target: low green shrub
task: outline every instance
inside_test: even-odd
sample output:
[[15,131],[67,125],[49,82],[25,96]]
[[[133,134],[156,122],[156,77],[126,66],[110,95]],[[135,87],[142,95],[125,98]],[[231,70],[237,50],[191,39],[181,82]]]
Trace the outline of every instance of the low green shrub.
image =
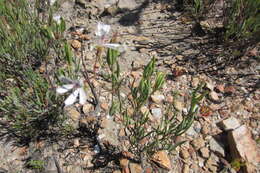
[[[57,116],[61,111],[61,105],[62,103],[53,90],[53,75],[48,72],[47,67],[42,66],[50,61],[60,58],[64,55],[63,47],[64,41],[62,37],[65,27],[64,21],[57,22],[52,19],[52,13],[50,8],[47,12],[47,20],[40,17],[40,13],[32,4],[28,4],[27,0],[16,1],[0,0],[0,14],[1,18],[0,27],[0,91],[0,115],[6,122],[4,126],[14,135],[24,139],[35,138],[41,135],[38,130],[47,129],[49,123],[55,120]],[[44,68],[45,72],[41,72],[40,67]]]

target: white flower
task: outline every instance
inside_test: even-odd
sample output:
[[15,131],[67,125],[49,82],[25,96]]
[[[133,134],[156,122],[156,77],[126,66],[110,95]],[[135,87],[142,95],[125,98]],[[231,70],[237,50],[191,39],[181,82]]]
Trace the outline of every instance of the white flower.
[[51,0],[49,1],[51,6],[55,4],[56,0]]
[[54,15],[53,18],[53,20],[57,22],[59,25],[61,22],[61,16],[59,15]]
[[95,34],[97,38],[97,42],[96,43],[98,46],[110,48],[116,50],[118,50],[120,52],[124,52],[126,49],[126,45],[123,45],[115,43],[109,43],[110,38],[110,34],[111,26],[109,25],[104,24],[100,22],[99,22],[96,29]]
[[86,94],[84,88],[83,89],[84,84],[83,80],[72,80],[65,78],[60,79],[67,83],[71,83],[70,84],[66,84],[61,86],[55,89],[58,94],[63,94],[73,89],[75,89],[66,99],[64,103],[65,103],[65,106],[67,106],[71,105],[75,103],[79,95],[79,103],[81,104],[85,104],[87,99],[86,96]]
[[96,35],[97,36],[101,38],[107,37],[108,36],[111,29],[111,26],[109,25],[104,24],[100,22],[97,24],[97,28],[95,33]]

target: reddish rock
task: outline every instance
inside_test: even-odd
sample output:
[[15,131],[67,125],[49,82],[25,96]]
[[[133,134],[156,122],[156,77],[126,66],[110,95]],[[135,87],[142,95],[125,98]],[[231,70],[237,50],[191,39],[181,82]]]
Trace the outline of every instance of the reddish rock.
[[171,170],[171,164],[170,159],[166,151],[162,150],[163,151],[159,151],[155,153],[152,157],[152,161],[153,161],[159,165],[159,166],[168,170]]
[[226,131],[233,130],[239,127],[240,125],[240,121],[239,123],[238,119],[235,118],[231,116],[232,117],[230,117],[226,119],[225,119],[218,124],[220,127]]
[[145,169],[145,173],[152,173],[153,171],[151,167],[149,167]]
[[129,160],[124,158],[122,159],[120,159],[119,163],[120,161],[120,165],[122,169],[122,173],[130,173],[130,171],[128,167]]
[[225,93],[224,92],[225,88],[224,84],[218,84],[218,86],[217,84],[215,88],[217,92]]
[[224,90],[224,93],[227,94],[234,94],[236,90],[234,86],[226,86]]
[[184,148],[180,150],[180,157],[184,159],[186,159],[190,158],[190,154],[188,150],[189,149]]
[[73,40],[71,43],[71,45],[74,49],[78,49],[81,48],[81,42],[77,40]]
[[143,170],[140,164],[132,163],[129,164],[130,172],[133,173],[142,173],[143,171]]
[[219,101],[219,97],[217,93],[215,91],[211,91],[209,94],[209,98],[213,101],[215,102]]
[[254,165],[260,162],[260,154],[257,147],[256,142],[253,140],[250,132],[245,125],[243,125],[238,128],[228,133],[228,140],[230,148],[231,154],[232,159],[241,159],[247,162],[245,169],[244,167],[244,172],[249,173],[255,173],[255,169]]

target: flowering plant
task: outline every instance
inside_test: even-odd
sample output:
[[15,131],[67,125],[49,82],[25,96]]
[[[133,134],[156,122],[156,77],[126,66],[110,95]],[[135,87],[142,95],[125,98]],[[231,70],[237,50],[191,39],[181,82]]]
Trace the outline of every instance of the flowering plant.
[[111,32],[111,26],[100,22],[97,25],[95,33],[96,39],[96,46],[110,48],[116,50],[120,52],[124,52],[126,49],[126,45],[123,44],[123,45],[115,43],[110,43],[111,38],[110,30]]
[[79,97],[79,103],[83,105],[84,104],[85,104],[87,99],[86,97],[86,93],[84,89],[84,81],[83,79],[77,80],[73,80],[66,78],[62,78],[61,80],[69,84],[65,84],[56,88],[56,92],[59,94],[63,94],[73,89],[75,90],[67,97],[68,98],[64,101],[65,105],[66,106],[67,106],[71,105],[75,103],[78,97]]

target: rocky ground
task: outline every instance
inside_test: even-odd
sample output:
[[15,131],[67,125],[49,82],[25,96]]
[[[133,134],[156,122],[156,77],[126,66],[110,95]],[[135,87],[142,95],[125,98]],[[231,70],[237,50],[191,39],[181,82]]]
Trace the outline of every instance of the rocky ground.
[[[122,140],[126,134],[120,122],[120,118],[112,119],[107,117],[110,97],[106,90],[107,82],[100,80],[92,80],[100,95],[101,108],[100,115],[100,126],[97,131],[92,130],[96,120],[87,115],[94,111],[93,105],[89,104],[84,105],[82,109],[78,106],[67,108],[65,111],[69,118],[68,123],[80,130],[70,138],[53,140],[42,140],[35,142],[31,142],[29,146],[17,146],[11,138],[2,142],[0,148],[0,172],[49,172],[57,173],[112,172],[117,173],[166,172],[179,173],[236,172],[235,168],[242,166],[241,172],[260,173],[260,156],[259,152],[260,126],[260,115],[259,110],[260,106],[259,77],[259,47],[252,47],[240,58],[235,59],[236,50],[227,49],[227,45],[220,44],[216,38],[195,28],[193,20],[188,16],[176,10],[174,4],[166,1],[134,0],[78,0],[62,2],[56,15],[61,15],[67,23],[67,29],[66,36],[74,49],[76,56],[80,56],[80,50],[84,46],[88,67],[93,68],[95,52],[90,50],[90,42],[93,36],[97,22],[101,21],[112,26],[114,32],[117,32],[118,41],[127,45],[129,49],[121,55],[120,60],[123,75],[131,77],[137,77],[141,74],[143,66],[149,62],[152,56],[156,56],[158,69],[167,74],[167,82],[161,91],[155,93],[151,99],[151,103],[144,108],[151,111],[151,117],[162,117],[165,104],[174,100],[175,109],[180,112],[187,112],[190,91],[202,81],[206,82],[206,87],[209,91],[209,96],[202,101],[200,111],[196,117],[194,124],[185,134],[177,138],[175,142],[187,140],[182,146],[177,148],[172,154],[164,151],[158,151],[152,158],[148,159],[148,163],[137,163],[127,157],[123,157],[115,151],[115,154],[101,152],[105,147],[106,143],[116,148],[128,141]],[[217,21],[204,21],[205,27],[212,27]],[[173,98],[170,91],[178,91],[179,97]],[[247,160],[245,168],[239,159]],[[28,160],[41,161],[32,163],[28,165]],[[44,168],[35,170],[35,164]],[[129,91],[127,87],[123,87],[125,94]],[[134,70],[130,71],[134,65]],[[238,166],[234,166],[237,162]]]

